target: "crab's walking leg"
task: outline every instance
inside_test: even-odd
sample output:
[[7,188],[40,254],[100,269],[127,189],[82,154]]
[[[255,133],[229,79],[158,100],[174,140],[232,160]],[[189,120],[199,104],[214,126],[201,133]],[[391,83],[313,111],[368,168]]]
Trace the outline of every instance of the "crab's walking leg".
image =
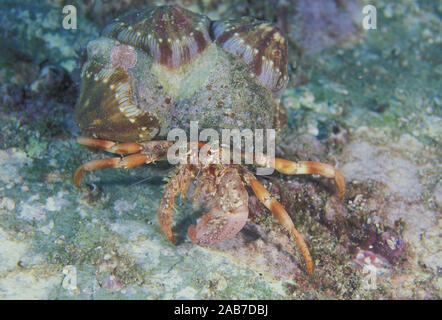
[[194,171],[190,165],[184,165],[179,168],[171,178],[165,188],[163,195],[157,214],[159,223],[161,228],[163,232],[170,242],[175,243],[175,241],[172,230],[171,225],[172,209],[174,209],[175,198],[180,192],[183,196],[186,193],[188,185],[195,175]]
[[108,168],[126,168],[126,169],[150,163],[163,158],[171,144],[169,141],[151,141],[143,143],[129,142],[122,143],[85,137],[79,137],[76,141],[80,144],[90,147],[98,148],[113,153],[124,155],[131,154],[122,158],[117,157],[95,160],[85,163],[76,170],[74,174],[74,184],[78,187],[80,186],[82,177],[84,172],[98,170]]
[[109,152],[124,155],[140,152],[143,148],[141,144],[134,142],[117,143],[112,141],[96,139],[92,138],[84,137],[77,137],[77,143],[90,147],[102,149]]
[[318,174],[327,178],[334,178],[336,184],[338,189],[337,191],[337,195],[339,199],[343,198],[345,191],[345,181],[341,173],[332,166],[324,163],[312,161],[303,161],[295,162],[288,160],[279,158],[275,158],[275,169],[280,172],[286,174]]
[[118,157],[93,160],[82,165],[75,171],[74,176],[74,184],[78,187],[80,187],[81,182],[83,175],[86,171],[91,171],[103,169],[108,168],[130,168],[154,161],[151,158],[150,160],[148,155],[142,154],[136,153],[123,158]]
[[306,244],[304,241],[302,236],[296,229],[291,218],[283,207],[277,200],[273,198],[263,185],[255,178],[248,179],[248,183],[257,197],[277,218],[284,227],[291,233],[295,240],[304,258],[306,265],[308,273],[312,274],[314,270],[314,265],[310,253]]
[[341,173],[332,166],[324,163],[312,161],[303,161],[295,162],[288,160],[280,158],[275,158],[273,163],[271,159],[264,154],[256,154],[255,157],[257,165],[268,167],[274,167],[278,171],[282,173],[290,175],[297,174],[317,174],[323,176],[327,178],[333,178],[337,186],[337,196],[340,200],[343,198],[345,191],[345,181]]

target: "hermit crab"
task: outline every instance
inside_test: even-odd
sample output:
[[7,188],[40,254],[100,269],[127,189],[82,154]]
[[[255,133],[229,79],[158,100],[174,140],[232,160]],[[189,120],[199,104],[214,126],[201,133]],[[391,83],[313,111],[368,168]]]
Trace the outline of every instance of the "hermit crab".
[[[287,44],[281,32],[273,24],[249,18],[223,21],[211,21],[208,17],[174,6],[161,6],[119,17],[104,29],[101,37],[90,42],[87,47],[87,60],[82,68],[80,95],[76,105],[75,120],[79,127],[88,137],[78,137],[77,142],[85,146],[99,148],[120,156],[90,161],[80,166],[74,173],[74,184],[79,187],[84,172],[106,168],[129,168],[167,159],[174,142],[165,139],[170,131],[177,128],[189,131],[191,122],[198,121],[198,128],[210,128],[218,132],[227,129],[275,129],[278,134],[286,124],[286,113],[279,100],[288,82],[287,67]],[[225,146],[213,147],[202,141],[194,141],[196,148],[190,148],[177,164],[176,170],[167,183],[158,211],[158,218],[162,231],[171,242],[175,241],[171,223],[175,197],[179,194],[206,208],[207,212],[199,220],[196,226],[189,225],[188,236],[195,243],[206,246],[231,238],[242,229],[248,218],[248,193],[246,187],[250,187],[259,200],[270,210],[294,238],[305,260],[307,272],[313,273],[314,265],[306,244],[285,209],[243,164],[215,161],[215,156],[225,152]],[[278,158],[272,158],[263,153],[255,153],[254,165],[274,169],[285,174],[317,174],[334,179],[337,185],[337,197],[342,198],[345,187],[343,176],[330,165],[311,161],[294,162]],[[210,161],[188,161],[191,157],[200,153],[204,148]],[[240,151],[243,157],[247,155],[247,151]]]

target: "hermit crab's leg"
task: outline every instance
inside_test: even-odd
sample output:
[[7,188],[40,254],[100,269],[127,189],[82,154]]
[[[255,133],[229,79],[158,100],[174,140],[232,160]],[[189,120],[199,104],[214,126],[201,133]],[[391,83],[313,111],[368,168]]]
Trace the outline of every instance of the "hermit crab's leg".
[[263,185],[254,177],[250,177],[246,179],[246,180],[259,200],[273,213],[284,227],[291,233],[295,240],[304,258],[306,265],[308,273],[312,274],[314,270],[314,265],[310,253],[306,244],[302,236],[296,229],[291,218],[283,207],[277,200],[273,198]]
[[[214,207],[207,213],[200,218],[196,226],[190,225],[188,229],[188,235],[191,241],[199,245],[205,246],[209,246],[221,241],[229,239],[239,232],[244,226],[248,217],[248,195],[247,191],[244,187],[242,180],[236,169],[231,168],[220,171],[217,181],[217,192],[215,196],[219,199]],[[208,168],[201,174],[211,174],[212,170]]]
[[93,160],[82,165],[75,171],[74,176],[74,184],[78,187],[80,187],[81,182],[83,175],[86,171],[91,171],[103,169],[108,168],[126,168],[126,169],[138,166],[147,163],[151,162],[155,159],[149,159],[148,155],[138,153],[127,156],[123,158],[118,157]]
[[143,148],[142,144],[134,142],[117,143],[112,141],[92,138],[86,137],[77,137],[77,143],[90,147],[102,149],[109,152],[124,155],[140,152]]
[[174,209],[175,198],[180,192],[183,196],[186,192],[190,182],[195,176],[194,168],[190,165],[183,165],[178,169],[170,179],[168,183],[165,188],[160,205],[159,206],[157,214],[159,223],[161,228],[163,232],[170,242],[175,243],[175,239],[172,230],[171,225],[172,209]]
[[117,143],[112,141],[83,137],[77,138],[77,142],[83,145],[101,149],[110,152],[123,155],[131,154],[122,158],[117,157],[95,160],[85,163],[76,170],[74,174],[74,184],[79,188],[84,172],[98,170],[108,168],[130,168],[153,162],[157,160],[161,160],[165,155],[172,142],[166,141],[150,141],[142,143],[131,142]]
[[261,166],[274,167],[278,171],[282,173],[290,175],[297,174],[317,174],[323,176],[327,178],[334,178],[335,182],[337,186],[337,198],[342,199],[345,192],[345,181],[341,173],[332,166],[324,163],[312,161],[303,161],[295,162],[288,160],[280,158],[275,158],[273,163],[270,158],[263,154],[257,154],[256,157],[257,164]]
[[341,173],[332,166],[324,163],[312,161],[303,161],[295,162],[284,159],[279,158],[275,158],[275,169],[280,172],[286,174],[318,174],[327,178],[334,178],[335,182],[337,186],[337,196],[340,200],[343,198],[345,191],[345,181]]

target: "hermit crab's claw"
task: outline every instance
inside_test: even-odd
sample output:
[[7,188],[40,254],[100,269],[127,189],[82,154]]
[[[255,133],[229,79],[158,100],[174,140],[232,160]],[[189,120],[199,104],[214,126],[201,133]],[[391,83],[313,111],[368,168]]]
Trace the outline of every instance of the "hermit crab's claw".
[[202,216],[196,226],[190,225],[188,229],[188,234],[191,241],[199,245],[205,246],[209,246],[221,241],[229,239],[239,232],[244,226],[248,217],[248,194],[236,169],[226,169],[220,177],[217,189],[217,195],[219,199],[217,203],[209,212]]
[[202,246],[209,246],[221,241],[229,239],[238,233],[244,226],[248,217],[248,208],[246,204],[244,204],[230,211],[224,211],[220,204],[214,207],[200,219],[196,227],[194,225],[190,225],[188,229],[188,235],[191,241]]
[[175,203],[175,198],[180,192],[183,196],[186,193],[189,183],[194,177],[194,172],[190,166],[191,165],[185,165],[180,167],[170,179],[168,183],[165,188],[161,202],[157,213],[159,224],[163,232],[170,242],[175,243],[175,239],[172,230],[171,221],[172,213],[172,209],[175,209],[174,205]]

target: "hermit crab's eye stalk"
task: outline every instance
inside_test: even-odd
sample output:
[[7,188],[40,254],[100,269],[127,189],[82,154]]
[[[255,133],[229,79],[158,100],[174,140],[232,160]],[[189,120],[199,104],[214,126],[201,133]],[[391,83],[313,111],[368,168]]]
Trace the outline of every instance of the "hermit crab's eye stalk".
[[281,96],[288,82],[287,69],[288,50],[286,41],[282,34],[276,26],[268,22],[263,22],[249,18],[242,18],[237,20],[219,21],[213,23],[212,28],[212,32],[216,42],[222,46],[227,51],[241,59],[251,68],[264,86],[272,92],[274,97],[277,98]]
[[206,48],[211,41],[209,33],[210,21],[207,17],[178,7],[166,6],[162,6],[128,15],[118,18],[103,30],[103,36],[116,39],[121,42],[141,49],[149,53],[154,60],[167,67],[172,68],[176,68],[188,63]]

